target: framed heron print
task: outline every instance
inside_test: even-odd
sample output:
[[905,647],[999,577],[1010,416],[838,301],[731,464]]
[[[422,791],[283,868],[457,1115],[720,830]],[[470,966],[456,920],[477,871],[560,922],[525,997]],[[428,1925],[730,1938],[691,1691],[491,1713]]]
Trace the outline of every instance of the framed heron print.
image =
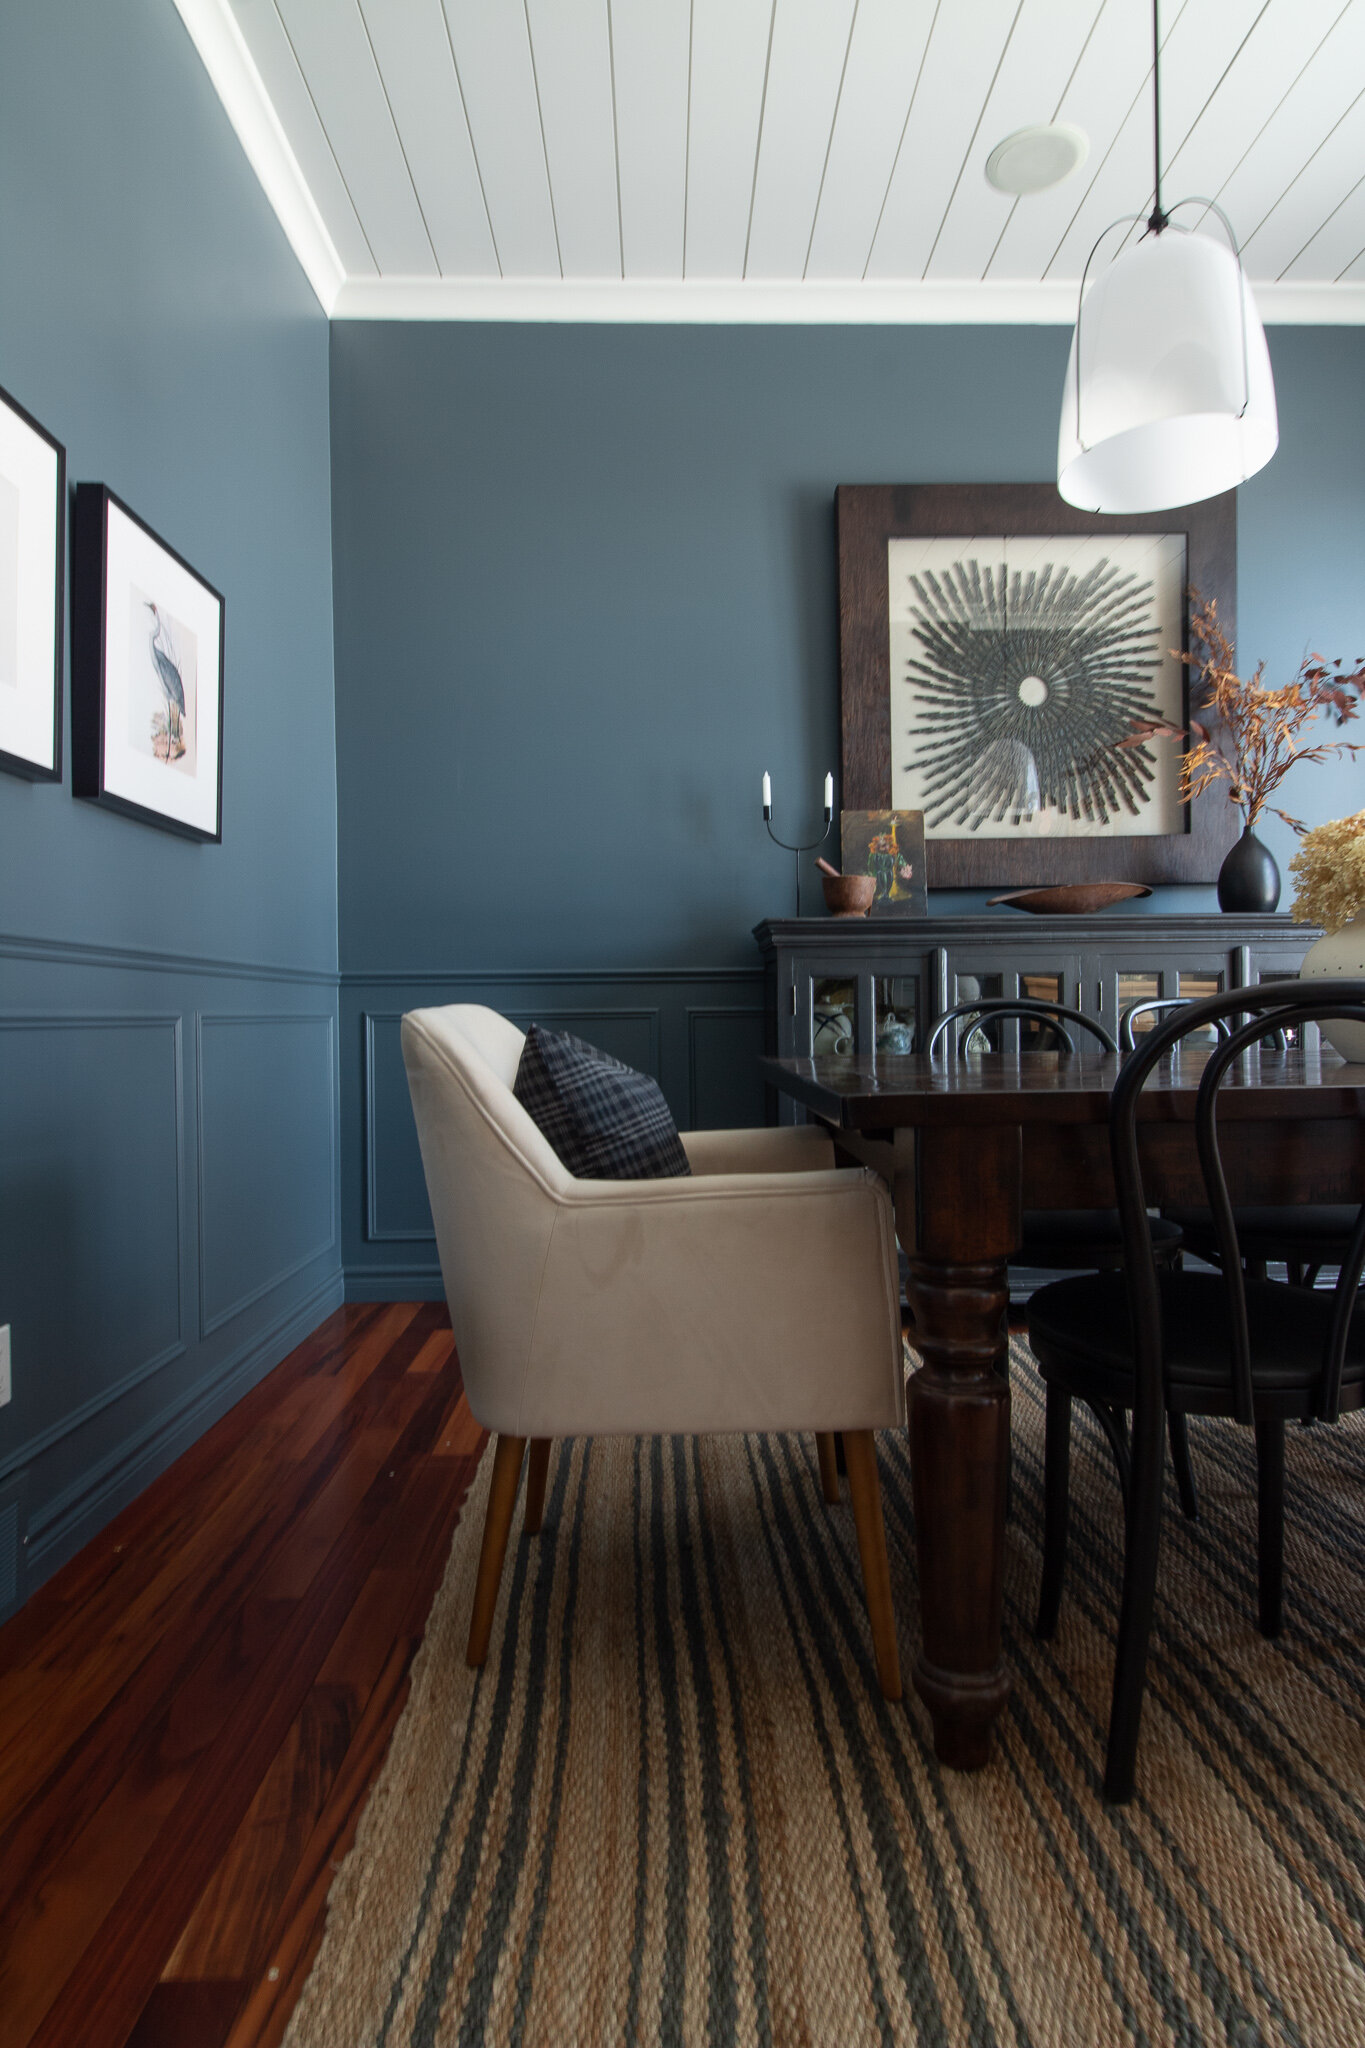
[[221,841],[224,598],[105,485],[82,482],[76,489],[72,622],[72,751],[73,793],[183,837]]
[[1234,833],[1227,804],[1181,800],[1179,743],[1149,735],[1151,725],[1188,729],[1187,626],[1190,588],[1217,599],[1219,620],[1235,627],[1235,501],[1232,495],[1175,511],[1122,519],[1076,511],[1051,486],[843,486],[837,494],[844,803],[923,812],[929,883],[992,886],[1114,879],[1143,883],[1212,881]]
[[66,504],[65,453],[61,445],[7,393],[0,389],[0,768],[31,780],[61,780],[62,617]]

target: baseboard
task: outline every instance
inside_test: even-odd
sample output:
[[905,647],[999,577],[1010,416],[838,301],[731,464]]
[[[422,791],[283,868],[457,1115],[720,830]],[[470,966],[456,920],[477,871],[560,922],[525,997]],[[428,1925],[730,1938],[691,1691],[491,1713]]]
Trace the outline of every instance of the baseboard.
[[35,1515],[25,1541],[25,1591],[30,1592],[58,1569],[179,1456],[347,1298],[343,1275],[336,1269],[278,1321],[223,1360],[211,1376],[188,1389],[171,1406],[135,1433]]
[[444,1299],[444,1287],[439,1264],[432,1262],[406,1265],[362,1265],[348,1264],[345,1270],[345,1299],[347,1303],[410,1301],[438,1301]]

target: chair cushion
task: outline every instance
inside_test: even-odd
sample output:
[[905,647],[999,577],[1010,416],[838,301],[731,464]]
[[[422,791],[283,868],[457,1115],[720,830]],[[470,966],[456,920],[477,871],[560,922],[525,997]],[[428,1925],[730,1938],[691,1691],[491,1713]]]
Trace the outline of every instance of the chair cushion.
[[[1121,1252],[1123,1241],[1118,1211],[1112,1208],[1083,1210],[1024,1210],[1022,1231],[1023,1263],[1028,1263],[1029,1252],[1051,1252],[1059,1246]],[[1181,1232],[1175,1224],[1162,1217],[1149,1217],[1151,1238],[1156,1247],[1173,1249],[1180,1242]],[[1075,1262],[1084,1263],[1083,1256]]]
[[674,1121],[657,1082],[571,1035],[549,1031],[532,1023],[523,1046],[513,1091],[569,1171],[577,1178],[624,1180],[689,1176],[692,1172]]
[[[1307,1204],[1287,1206],[1239,1206],[1234,1213],[1242,1257],[1271,1260],[1296,1258],[1308,1263],[1341,1264],[1359,1213],[1357,1205]],[[1207,1208],[1181,1208],[1168,1205],[1164,1213],[1181,1228],[1194,1250],[1206,1255],[1218,1245],[1211,1215]]]
[[[1084,1376],[1102,1381],[1101,1396],[1131,1406],[1133,1339],[1123,1274],[1101,1273],[1055,1282],[1035,1292],[1028,1304],[1029,1338],[1045,1378],[1058,1377],[1077,1387]],[[1193,1397],[1189,1405],[1202,1406],[1200,1398],[1230,1385],[1226,1287],[1221,1274],[1168,1272],[1159,1274],[1167,1380],[1178,1407],[1181,1388]],[[1334,1305],[1332,1294],[1255,1281],[1246,1288],[1254,1385],[1260,1389],[1308,1389],[1317,1377]],[[1365,1379],[1365,1313],[1357,1309],[1352,1323],[1343,1378],[1347,1384]]]

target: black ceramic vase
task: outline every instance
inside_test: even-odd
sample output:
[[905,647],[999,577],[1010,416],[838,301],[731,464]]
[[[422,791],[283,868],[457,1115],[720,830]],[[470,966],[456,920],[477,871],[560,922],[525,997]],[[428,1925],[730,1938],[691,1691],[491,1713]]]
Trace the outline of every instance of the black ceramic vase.
[[1277,908],[1281,886],[1281,877],[1273,856],[1248,825],[1226,856],[1219,871],[1217,887],[1219,905],[1223,911],[1268,914]]

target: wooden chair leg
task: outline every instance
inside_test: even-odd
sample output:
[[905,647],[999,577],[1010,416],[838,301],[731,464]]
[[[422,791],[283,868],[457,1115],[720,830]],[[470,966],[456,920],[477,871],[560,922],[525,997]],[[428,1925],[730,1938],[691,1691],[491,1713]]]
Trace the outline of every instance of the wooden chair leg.
[[1168,1411],[1168,1433],[1174,1471],[1182,1513],[1188,1520],[1195,1521],[1199,1518],[1198,1494],[1190,1459],[1187,1420],[1183,1413]]
[[874,1437],[871,1430],[842,1431],[866,1599],[874,1645],[877,1673],[883,1695],[890,1700],[901,1700],[902,1686]]
[[840,1498],[836,1436],[835,1432],[816,1432],[817,1451],[823,1498],[827,1504],[838,1505]]
[[513,1436],[497,1437],[467,1649],[467,1663],[473,1667],[482,1666],[486,1658],[517,1491],[526,1438]]
[[1260,1632],[1269,1639],[1280,1635],[1282,1625],[1285,1434],[1283,1418],[1263,1416],[1255,1421],[1258,1483],[1258,1599]]
[[527,1465],[527,1485],[523,1527],[528,1535],[539,1534],[542,1524],[548,1465],[551,1443],[551,1439],[530,1439]]
[[1069,1513],[1069,1457],[1072,1395],[1062,1386],[1048,1382],[1046,1396],[1043,1559],[1035,1633],[1042,1639],[1050,1638],[1056,1631],[1064,1583]]

